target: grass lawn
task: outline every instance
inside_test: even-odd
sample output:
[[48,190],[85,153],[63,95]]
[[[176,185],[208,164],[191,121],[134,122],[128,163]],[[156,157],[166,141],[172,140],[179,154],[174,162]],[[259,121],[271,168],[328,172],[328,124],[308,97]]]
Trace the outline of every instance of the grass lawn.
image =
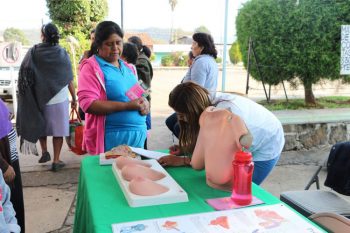
[[342,96],[331,96],[327,97],[324,97],[316,98],[317,105],[308,106],[305,104],[304,99],[290,99],[287,103],[286,99],[272,100],[268,104],[266,100],[257,102],[272,111],[279,110],[287,110],[308,109],[313,109],[334,108],[350,108],[350,97]]

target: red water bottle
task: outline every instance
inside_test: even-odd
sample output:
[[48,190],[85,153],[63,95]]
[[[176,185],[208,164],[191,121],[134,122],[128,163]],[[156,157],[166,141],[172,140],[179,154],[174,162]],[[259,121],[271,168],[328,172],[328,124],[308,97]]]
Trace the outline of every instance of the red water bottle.
[[238,151],[235,155],[234,159],[232,163],[233,169],[233,186],[231,198],[236,204],[241,205],[247,205],[251,203],[252,199],[252,178],[254,167],[254,163],[252,160],[252,154],[248,151]]

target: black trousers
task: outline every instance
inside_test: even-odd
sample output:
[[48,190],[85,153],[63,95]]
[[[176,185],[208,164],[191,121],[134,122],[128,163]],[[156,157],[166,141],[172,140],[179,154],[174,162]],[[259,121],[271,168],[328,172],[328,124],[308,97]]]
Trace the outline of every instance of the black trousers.
[[170,131],[178,138],[179,138],[180,131],[180,127],[178,121],[176,113],[174,113],[168,117],[165,122]]
[[16,213],[16,217],[19,225],[21,228],[21,233],[25,233],[25,219],[24,206],[23,193],[21,175],[19,163],[18,159],[11,163],[16,175],[14,180],[12,184],[9,185],[11,190],[11,197],[10,199],[13,205],[14,209]]

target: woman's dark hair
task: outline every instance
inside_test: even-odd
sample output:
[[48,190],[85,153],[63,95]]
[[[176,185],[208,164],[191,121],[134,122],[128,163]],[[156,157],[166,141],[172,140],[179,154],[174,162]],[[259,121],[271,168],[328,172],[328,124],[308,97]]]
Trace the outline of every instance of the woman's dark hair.
[[149,47],[148,47],[144,45],[143,46],[143,50],[142,50],[145,55],[149,58],[151,57],[152,52]]
[[215,58],[216,60],[217,56],[217,52],[212,36],[209,34],[200,32],[199,33],[195,33],[192,37],[195,42],[197,42],[200,47],[203,47],[201,54],[207,54]]
[[43,42],[50,43],[48,44],[54,45],[59,44],[59,39],[60,37],[58,29],[54,24],[50,23],[46,24],[44,24],[41,29],[41,32],[43,36]]
[[138,56],[138,51],[136,45],[132,43],[127,42],[123,44],[123,48],[122,57],[125,58],[126,62],[129,63],[134,64],[135,66]]
[[142,52],[143,51],[143,47],[142,40],[137,36],[133,36],[129,38],[128,37],[128,42],[135,44],[139,52]]
[[92,54],[97,54],[98,48],[98,47],[102,46],[103,41],[107,40],[112,34],[116,34],[122,38],[124,37],[124,34],[122,30],[119,26],[119,25],[114,22],[110,21],[103,21],[98,24],[95,30],[95,39],[91,46],[91,48],[90,50]]
[[194,56],[191,50],[190,52],[189,50],[188,57],[190,60],[194,59]]
[[194,82],[188,81],[178,85],[173,89],[169,95],[168,105],[175,110],[179,114],[181,114],[186,117],[186,121],[182,120],[178,117],[178,120],[180,127],[179,143],[181,151],[188,153],[193,153],[197,139],[199,131],[199,119],[202,112],[208,107],[212,105],[209,96],[209,92],[204,88]]

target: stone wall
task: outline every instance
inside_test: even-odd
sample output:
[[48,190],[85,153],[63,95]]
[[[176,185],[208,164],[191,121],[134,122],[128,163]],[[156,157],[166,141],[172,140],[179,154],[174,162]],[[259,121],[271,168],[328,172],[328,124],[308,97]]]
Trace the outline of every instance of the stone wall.
[[284,131],[285,135],[285,145],[283,151],[310,149],[312,148],[325,145],[332,145],[338,142],[345,141],[349,141],[350,137],[350,121],[346,122],[319,123],[292,124],[283,124]]

